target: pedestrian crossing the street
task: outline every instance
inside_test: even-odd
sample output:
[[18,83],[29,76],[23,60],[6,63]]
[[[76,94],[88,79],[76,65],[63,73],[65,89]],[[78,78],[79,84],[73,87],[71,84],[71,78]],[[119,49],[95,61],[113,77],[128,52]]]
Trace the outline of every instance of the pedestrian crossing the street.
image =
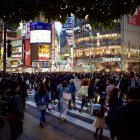
[[[88,130],[91,131],[95,132],[95,130],[96,128],[92,126],[93,121],[95,120],[95,116],[91,116],[89,112],[87,111],[87,107],[83,107],[82,112],[79,112],[79,110],[81,107],[81,101],[77,96],[76,99],[76,108],[78,109],[74,110],[72,109],[73,110],[68,110],[67,113],[67,121],[75,125],[79,126]],[[54,110],[53,110],[48,111],[47,109],[47,113],[54,116],[58,118],[60,118],[60,114],[57,108],[58,107],[54,107]],[[33,100],[29,100],[25,102],[27,103],[25,104],[27,104],[33,107],[36,107],[36,105],[34,101]],[[108,129],[104,129],[103,135],[107,137],[110,137],[110,133]],[[88,105],[89,107],[89,104]]]

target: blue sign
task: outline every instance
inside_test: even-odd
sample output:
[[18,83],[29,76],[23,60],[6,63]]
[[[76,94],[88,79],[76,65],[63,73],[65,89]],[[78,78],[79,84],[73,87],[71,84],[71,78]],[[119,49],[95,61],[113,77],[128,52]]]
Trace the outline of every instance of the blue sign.
[[31,22],[30,25],[30,31],[35,30],[52,30],[52,25],[48,23],[42,22]]
[[74,26],[74,16],[72,16],[68,18],[65,24],[63,24],[62,28],[65,29],[72,29]]

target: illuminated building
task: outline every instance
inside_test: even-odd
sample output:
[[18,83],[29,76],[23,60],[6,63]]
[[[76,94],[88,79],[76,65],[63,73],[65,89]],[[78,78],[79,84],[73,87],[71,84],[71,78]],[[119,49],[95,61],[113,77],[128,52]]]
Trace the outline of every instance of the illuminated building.
[[136,15],[132,17],[128,16],[123,16],[119,22],[117,22],[114,28],[109,30],[98,29],[92,29],[90,25],[87,20],[77,20],[74,30],[75,38],[75,44],[76,46],[74,50],[74,64],[75,70],[92,71],[136,71],[140,70],[140,11],[138,11]]

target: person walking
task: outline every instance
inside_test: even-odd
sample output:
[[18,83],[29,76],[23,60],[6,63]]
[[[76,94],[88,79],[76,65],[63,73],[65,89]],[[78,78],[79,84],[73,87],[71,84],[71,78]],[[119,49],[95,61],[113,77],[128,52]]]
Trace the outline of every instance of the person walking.
[[[84,105],[87,104],[88,94],[88,90],[89,80],[86,79],[85,81],[83,78],[81,85],[81,86],[78,92],[78,97],[82,98],[81,110],[80,108],[79,112],[81,112]],[[87,108],[87,110],[88,110],[88,109]]]
[[59,90],[59,95],[60,109],[60,117],[62,121],[66,120],[66,115],[68,108],[68,103],[70,99],[71,98],[68,99],[64,98],[64,94],[71,95],[69,89],[68,85],[66,81],[63,81],[62,83],[62,87],[59,87],[58,92]]
[[109,84],[106,88],[106,95],[105,104],[108,105],[108,103],[111,91],[115,88],[115,84],[113,80],[109,80]]
[[122,99],[120,99],[118,95],[119,95],[118,91],[119,92],[118,88],[114,88],[110,93],[109,100],[108,104],[109,102],[109,108],[108,113],[106,117],[106,123],[108,126],[110,130],[111,126],[111,121],[115,112],[117,108],[123,105],[123,103]]
[[99,133],[99,140],[101,140],[102,139],[103,129],[106,128],[105,115],[105,111],[107,110],[104,105],[104,101],[106,101],[102,98],[99,99],[100,109],[97,116],[96,117],[92,125],[94,125],[92,126],[96,128],[96,132],[95,132],[94,136],[97,140],[98,136],[98,131]]
[[112,135],[112,140],[114,140],[116,136],[117,138],[117,140],[139,140],[140,138],[140,88],[136,88],[130,88],[128,92],[127,97],[128,103],[125,105],[117,109],[114,114],[112,119],[111,126],[110,130]]
[[36,93],[34,97],[34,99],[36,103],[37,108],[40,110],[40,122],[39,126],[42,128],[43,128],[45,123],[46,123],[46,118],[45,118],[47,106],[50,101],[49,98],[49,96],[44,83],[39,83],[38,91]]
[[69,86],[69,90],[71,94],[71,98],[68,105],[70,110],[71,108],[72,110],[71,103],[72,101],[73,105],[73,109],[76,109],[75,98],[76,87],[75,86],[73,78],[72,80],[71,78]]

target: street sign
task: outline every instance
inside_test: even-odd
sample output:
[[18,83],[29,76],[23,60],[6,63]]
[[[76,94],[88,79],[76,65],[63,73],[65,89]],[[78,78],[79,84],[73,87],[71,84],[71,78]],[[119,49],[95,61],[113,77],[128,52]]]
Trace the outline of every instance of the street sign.
[[70,16],[72,17],[68,17],[68,19],[67,19],[65,24],[63,24],[62,29],[73,29],[74,21],[74,16]]

